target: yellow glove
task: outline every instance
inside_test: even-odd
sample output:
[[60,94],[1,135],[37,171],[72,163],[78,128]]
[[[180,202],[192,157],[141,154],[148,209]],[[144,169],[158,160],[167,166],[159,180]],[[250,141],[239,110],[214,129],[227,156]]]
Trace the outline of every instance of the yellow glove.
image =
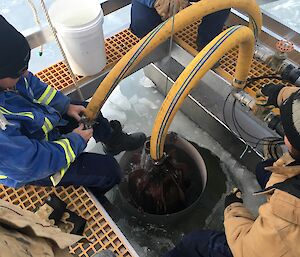
[[161,16],[162,20],[166,20],[173,15],[173,10],[175,15],[176,12],[177,13],[185,8],[190,5],[189,1],[187,0],[156,0],[154,6],[154,7],[159,15]]

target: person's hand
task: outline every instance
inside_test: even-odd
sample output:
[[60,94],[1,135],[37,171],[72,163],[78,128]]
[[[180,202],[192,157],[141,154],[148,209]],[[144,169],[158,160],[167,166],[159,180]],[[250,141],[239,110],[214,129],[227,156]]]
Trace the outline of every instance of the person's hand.
[[67,115],[71,117],[72,117],[78,121],[82,120],[81,119],[81,116],[79,115],[83,114],[86,108],[84,106],[80,105],[78,105],[70,104],[68,109],[67,111]]
[[230,205],[233,203],[237,202],[242,203],[243,203],[242,194],[241,190],[237,188],[233,188],[231,192],[225,197],[225,204],[224,202],[225,209]]
[[271,84],[269,84],[264,85],[260,90],[257,91],[256,96],[256,103],[257,105],[266,106],[273,106],[278,107],[278,103],[277,101],[279,93],[284,86],[285,85],[269,83]]
[[90,138],[91,138],[93,134],[93,130],[92,128],[88,129],[84,129],[84,125],[82,124],[80,124],[77,128],[73,130],[73,132],[78,134],[86,141],[84,142],[88,142]]
[[187,0],[156,0],[154,4],[154,7],[159,15],[160,15],[162,20],[166,20],[173,15],[173,11],[175,14],[177,13],[185,8],[190,5],[189,1]]

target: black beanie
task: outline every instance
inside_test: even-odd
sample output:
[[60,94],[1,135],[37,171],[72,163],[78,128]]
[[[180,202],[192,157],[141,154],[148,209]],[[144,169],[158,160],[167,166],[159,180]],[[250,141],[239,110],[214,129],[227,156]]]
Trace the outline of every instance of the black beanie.
[[296,91],[298,92],[293,93],[289,98],[284,101],[280,107],[280,114],[281,120],[285,135],[286,136],[290,143],[296,150],[300,151],[300,91]]
[[19,32],[10,24],[6,20],[1,14],[0,16],[0,33],[1,37],[0,42],[0,79],[8,77],[15,78],[21,75],[22,71],[28,68],[28,64],[30,57],[30,47],[25,37]]

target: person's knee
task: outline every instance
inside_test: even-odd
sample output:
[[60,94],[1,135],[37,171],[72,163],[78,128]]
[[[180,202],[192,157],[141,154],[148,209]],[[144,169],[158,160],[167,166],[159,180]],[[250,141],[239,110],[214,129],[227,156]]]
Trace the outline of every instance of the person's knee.
[[209,248],[209,241],[211,237],[217,233],[217,232],[210,230],[197,230],[192,232],[191,232],[184,236],[178,245],[173,249],[167,253],[164,257],[179,257],[184,256],[188,257],[193,256],[199,256],[199,253],[203,254],[200,256],[208,256]]
[[122,177],[122,173],[121,168],[116,160],[111,156],[107,157],[110,158],[111,158],[111,168],[109,173],[110,177],[109,178],[110,180],[113,185],[118,184],[121,182]]
[[204,17],[201,23],[198,28],[198,31],[196,43],[199,51],[201,50],[218,35],[221,33],[225,23],[230,13],[230,9],[224,9],[226,10],[221,10],[215,13],[210,14]]
[[190,232],[190,233],[183,237],[182,242],[185,245],[189,247],[191,247],[191,246],[199,243],[199,241],[201,241],[205,239],[205,241],[208,241],[208,237],[209,239],[214,233],[214,231],[210,230],[197,230]]
[[131,21],[130,28],[133,33],[140,38],[144,37],[145,35],[161,23],[162,21],[160,17],[154,8],[150,8],[142,4],[137,1],[133,0],[132,2],[131,13]]

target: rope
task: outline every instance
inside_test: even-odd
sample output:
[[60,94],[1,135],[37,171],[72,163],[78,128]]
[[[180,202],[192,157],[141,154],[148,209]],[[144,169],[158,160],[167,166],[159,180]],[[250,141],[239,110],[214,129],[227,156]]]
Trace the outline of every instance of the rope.
[[[27,1],[29,5],[32,10],[35,20],[35,22],[41,29],[41,23],[39,18],[38,13],[36,9],[35,5],[32,0],[27,0]],[[39,52],[39,56],[42,56],[43,52],[43,45],[41,45],[40,48]]]
[[41,0],[41,5],[47,19],[47,21],[55,38],[55,40],[58,45],[62,55],[65,63],[73,81],[75,87],[79,95],[81,101],[84,101],[84,98],[80,89],[78,85],[76,77],[73,72],[67,59],[66,55],[58,38],[57,33],[51,21],[48,11],[44,2],[44,0]]

